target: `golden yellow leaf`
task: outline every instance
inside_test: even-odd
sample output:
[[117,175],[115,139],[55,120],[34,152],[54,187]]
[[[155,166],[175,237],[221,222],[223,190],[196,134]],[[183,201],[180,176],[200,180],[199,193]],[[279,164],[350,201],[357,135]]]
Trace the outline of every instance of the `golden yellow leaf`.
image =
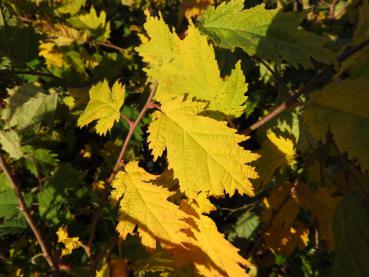
[[148,66],[145,70],[148,76],[158,81],[159,85],[155,97],[159,102],[164,103],[169,100],[186,94],[199,100],[204,100],[209,102],[208,110],[220,112],[230,116],[240,116],[244,110],[244,104],[247,98],[244,94],[247,90],[247,85],[239,62],[228,78],[224,79],[221,78],[213,47],[207,42],[207,38],[201,35],[197,28],[191,23],[187,31],[187,35],[182,41],[173,31],[172,33],[161,17],[159,18],[148,16],[144,27],[151,40],[145,41],[136,49]]
[[187,249],[182,249],[177,253],[173,253],[176,259],[191,260],[194,264],[196,271],[202,276],[248,276],[245,269],[252,264],[238,254],[238,249],[225,239],[223,234],[219,233],[215,224],[209,217],[202,215],[199,206],[196,205],[196,201],[194,201],[190,204],[183,200],[181,204],[181,209],[192,216],[194,226],[190,230],[193,236],[193,240],[185,244]]
[[308,239],[308,229],[301,224],[295,222],[295,221],[300,209],[300,203],[298,197],[297,190],[298,186],[294,186],[291,184],[286,183],[272,189],[268,198],[263,201],[264,205],[264,209],[260,219],[266,225],[264,233],[265,241],[268,247],[270,247],[273,251],[289,255],[297,248],[302,248],[306,247]]
[[249,179],[257,178],[257,172],[248,164],[259,156],[242,148],[239,143],[247,139],[247,137],[236,134],[236,130],[228,127],[226,121],[219,121],[199,115],[203,110],[206,104],[202,102],[184,101],[180,98],[168,101],[162,105],[161,110],[153,113],[153,121],[149,127],[149,146],[156,160],[166,148],[169,166],[174,172],[174,177],[178,179],[180,188],[188,197],[193,198],[199,192],[204,192],[210,195],[221,196],[225,192],[233,195],[236,190],[241,194],[253,195],[253,189]]
[[308,242],[309,230],[307,227],[301,224],[297,224],[297,225],[286,228],[274,228],[269,231],[265,232],[265,241],[268,247],[272,249],[275,252],[290,255],[293,253],[296,248],[302,249],[306,247]]
[[130,162],[125,167],[125,172],[119,171],[112,184],[113,190],[110,197],[116,202],[123,196],[123,198],[120,203],[119,212],[119,222],[116,229],[124,240],[128,234],[132,234],[135,226],[137,225],[143,244],[148,248],[156,248],[156,238],[164,245],[181,245],[186,239],[186,235],[180,231],[189,227],[185,220],[188,216],[175,205],[166,199],[173,194],[164,188],[154,185],[153,182],[157,177],[148,173],[138,166],[138,162]]
[[69,237],[68,232],[66,227],[59,227],[58,231],[57,232],[58,242],[64,244],[64,248],[62,250],[61,257],[71,254],[73,250],[78,248],[81,247],[81,243],[78,237]]
[[39,55],[45,58],[45,61],[48,68],[50,68],[53,66],[59,68],[63,66],[63,55],[58,49],[54,48],[55,44],[51,42],[42,42],[39,47],[40,50]]
[[180,5],[179,10],[179,17],[178,21],[180,22],[182,21],[184,17],[189,18],[201,15],[206,8],[214,4],[214,0],[183,0]]
[[305,209],[309,210],[312,215],[316,220],[318,225],[320,239],[323,240],[328,250],[333,250],[334,246],[334,238],[332,229],[333,219],[334,212],[336,207],[340,202],[342,197],[338,197],[332,196],[335,188],[329,187],[320,187],[314,191],[310,190],[307,186],[301,186],[298,191],[299,197],[301,204]]

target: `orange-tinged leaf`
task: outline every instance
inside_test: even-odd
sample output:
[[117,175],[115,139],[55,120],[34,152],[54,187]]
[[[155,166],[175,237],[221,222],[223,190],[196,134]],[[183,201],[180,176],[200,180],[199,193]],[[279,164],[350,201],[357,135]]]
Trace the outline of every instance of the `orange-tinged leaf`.
[[194,226],[190,230],[194,238],[190,242],[185,244],[187,249],[181,249],[179,253],[174,254],[175,258],[178,258],[186,260],[191,260],[194,264],[196,271],[202,276],[248,276],[244,267],[248,267],[252,264],[238,254],[238,249],[225,239],[223,234],[219,233],[215,224],[209,217],[201,214],[201,209],[194,200],[191,204],[186,201],[182,201],[181,205],[181,209],[192,216]]
[[285,254],[290,254],[297,248],[302,248],[306,247],[308,239],[308,229],[295,221],[300,209],[300,205],[297,192],[298,186],[286,183],[272,189],[268,198],[263,200],[264,208],[261,218],[265,225],[264,235],[267,246],[271,248],[273,251]]
[[300,201],[302,205],[305,209],[309,210],[312,215],[316,220],[318,225],[319,233],[319,237],[324,241],[326,246],[328,250],[332,250],[334,246],[334,238],[332,228],[333,217],[335,209],[341,200],[341,197],[337,197],[333,196],[334,188],[330,187],[320,187],[314,191],[310,190],[305,186],[301,186],[298,192]]
[[201,15],[207,7],[214,4],[214,0],[183,0],[180,5],[179,10],[179,17],[178,21],[180,22],[182,21],[184,17],[189,18]]
[[301,224],[297,224],[288,228],[279,227],[281,228],[275,228],[271,229],[265,233],[265,241],[268,247],[272,249],[275,252],[291,255],[296,248],[302,249],[306,247],[308,242],[309,230],[308,228]]

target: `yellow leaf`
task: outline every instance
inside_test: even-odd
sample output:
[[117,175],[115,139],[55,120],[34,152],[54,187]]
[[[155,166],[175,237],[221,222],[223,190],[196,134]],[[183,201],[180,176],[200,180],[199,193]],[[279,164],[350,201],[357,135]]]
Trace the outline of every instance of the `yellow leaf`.
[[81,243],[78,237],[69,237],[68,235],[67,228],[65,227],[60,227],[57,232],[58,240],[59,243],[63,243],[64,245],[64,249],[63,247],[61,257],[71,254],[73,250],[78,248],[81,247]]
[[144,42],[136,49],[148,66],[145,70],[148,75],[159,82],[159,86],[155,96],[155,99],[163,103],[173,98],[187,94],[191,97],[201,100],[205,100],[209,102],[208,110],[217,111],[232,116],[240,116],[244,110],[244,104],[247,98],[244,94],[247,90],[247,86],[239,61],[228,78],[224,80],[220,77],[220,73],[213,48],[207,41],[206,37],[201,35],[197,28],[191,23],[187,31],[187,35],[182,41],[173,31],[173,34],[165,23],[162,18],[157,18],[148,16],[147,21],[144,26],[150,40]]
[[120,203],[119,214],[119,221],[117,231],[124,240],[128,234],[132,234],[135,226],[138,225],[138,231],[142,239],[142,243],[147,247],[151,248],[155,248],[155,238],[165,245],[181,245],[186,239],[186,235],[180,231],[189,227],[185,220],[188,216],[175,205],[166,199],[173,194],[164,188],[153,185],[156,176],[149,174],[139,167],[137,162],[131,162],[125,166],[125,172],[119,172],[112,183],[113,190],[110,197],[117,202],[123,195],[123,198]]
[[39,48],[40,50],[39,55],[45,58],[45,61],[48,68],[50,68],[53,66],[59,68],[63,66],[63,55],[60,51],[55,48],[54,49],[55,44],[51,42],[44,42],[40,44]]
[[92,122],[93,121],[97,120],[96,128],[96,132],[101,135],[104,135],[113,127],[114,123],[120,119],[120,109],[123,104],[124,100],[125,92],[125,87],[121,85],[117,80],[110,90],[108,83],[105,79],[104,81],[92,86],[89,92],[90,98],[89,102],[85,110],[80,116],[78,120],[78,126],[82,127]]
[[235,276],[239,277],[248,275],[242,266],[247,267],[252,264],[238,254],[238,249],[225,239],[223,234],[219,233],[215,224],[209,217],[201,214],[200,209],[194,201],[191,205],[187,201],[182,201],[181,206],[182,210],[193,216],[194,226],[191,230],[194,239],[189,243],[186,244],[187,251],[183,249],[173,255],[178,259],[189,260],[193,262],[196,269],[201,276]]
[[241,194],[253,195],[253,189],[249,179],[257,178],[257,172],[248,164],[259,156],[242,148],[239,143],[247,139],[247,137],[236,134],[236,130],[227,127],[227,122],[219,121],[198,114],[203,111],[206,104],[201,102],[194,102],[189,100],[182,102],[181,97],[162,104],[161,110],[153,113],[153,121],[149,127],[149,146],[156,160],[166,148],[169,166],[174,172],[174,177],[178,179],[181,191],[185,192],[188,197],[192,198],[199,192],[205,192],[210,195],[221,196],[225,192],[233,195],[236,190]]
[[279,168],[285,167],[289,165],[294,161],[295,153],[294,143],[289,139],[281,137],[278,137],[274,132],[270,131],[267,134],[267,139],[263,141],[261,149],[259,153],[261,157],[255,164],[259,174],[260,178],[257,182],[258,185],[265,185],[272,180],[272,178],[276,170]]
[[88,38],[88,33],[86,32],[81,33],[75,29],[72,28],[65,25],[59,24],[55,24],[49,34],[50,34],[51,40],[58,46],[68,46],[72,44],[73,43],[82,44],[86,42]]

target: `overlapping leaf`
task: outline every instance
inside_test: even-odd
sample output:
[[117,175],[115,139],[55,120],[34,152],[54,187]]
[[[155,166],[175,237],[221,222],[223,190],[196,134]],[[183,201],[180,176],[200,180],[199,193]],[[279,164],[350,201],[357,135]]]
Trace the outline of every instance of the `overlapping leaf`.
[[260,176],[258,183],[266,185],[272,179],[273,175],[278,168],[284,167],[289,165],[293,162],[295,155],[295,148],[293,142],[289,139],[285,138],[281,136],[279,137],[273,132],[269,131],[267,134],[267,139],[263,141],[261,150],[260,151],[261,158],[256,162],[256,167]]
[[125,166],[125,172],[119,172],[112,184],[114,189],[111,196],[114,201],[118,201],[123,195],[123,198],[120,203],[119,214],[119,221],[117,229],[123,239],[129,234],[133,234],[134,228],[137,224],[143,245],[155,249],[156,245],[155,238],[165,245],[180,245],[186,241],[186,235],[180,231],[189,227],[184,220],[189,217],[175,205],[166,199],[173,194],[164,188],[154,185],[153,182],[157,177],[150,174],[138,166],[138,162],[131,162]]
[[221,4],[216,8],[211,8],[206,11],[202,19],[202,31],[207,34],[221,47],[232,49],[237,47],[241,48],[250,55],[256,55],[262,58],[269,59],[279,62],[284,59],[290,64],[294,66],[302,65],[305,68],[313,67],[310,58],[323,62],[332,62],[333,58],[333,53],[322,46],[328,41],[325,38],[297,28],[307,13],[295,13],[289,12],[283,13],[278,10],[266,10],[263,4],[253,8],[244,10],[244,0],[233,0]]
[[343,277],[354,276],[366,276],[369,264],[368,260],[369,254],[369,234],[368,230],[369,226],[369,221],[368,217],[369,211],[368,204],[363,201],[360,197],[353,195],[347,195],[337,208],[334,218],[334,234],[337,247],[331,274],[333,276]]
[[183,201],[181,204],[181,209],[192,216],[194,223],[194,227],[190,229],[194,239],[185,245],[189,250],[187,253],[183,248],[182,253],[175,253],[175,255],[191,260],[194,264],[196,269],[201,276],[249,276],[244,269],[252,264],[238,254],[238,249],[224,238],[223,234],[219,233],[215,224],[210,218],[202,214],[198,205],[194,202],[190,203]]
[[89,92],[90,98],[89,102],[85,110],[80,116],[78,120],[78,126],[82,127],[92,122],[93,121],[97,120],[96,128],[96,132],[101,135],[104,135],[113,127],[114,123],[120,119],[120,109],[123,104],[125,95],[125,88],[117,80],[113,86],[110,90],[108,83],[105,79],[104,81],[92,86]]
[[320,187],[314,191],[309,190],[306,186],[301,186],[298,192],[301,205],[307,210],[308,210],[316,221],[318,225],[320,238],[324,243],[328,250],[333,250],[334,246],[333,229],[333,217],[335,210],[337,206],[341,200],[341,197],[333,197],[334,190],[332,187],[328,187],[324,188]]
[[1,112],[1,117],[5,122],[7,128],[14,127],[20,130],[34,126],[39,124],[43,121],[50,121],[56,108],[58,95],[55,90],[50,90],[50,94],[43,93],[41,88],[27,84],[15,87],[8,90],[9,97],[6,99],[7,105]]
[[216,61],[213,47],[208,44],[206,37],[201,35],[194,25],[190,24],[185,38],[181,40],[175,33],[172,33],[162,18],[148,17],[144,27],[150,39],[145,41],[136,49],[148,66],[145,70],[149,77],[158,80],[159,86],[156,94],[155,99],[163,103],[173,98],[186,94],[201,100],[205,100],[209,102],[208,109],[237,117],[241,115],[244,109],[244,104],[246,100],[245,93],[247,89],[244,76],[241,69],[240,63],[237,63],[235,68],[227,79],[221,79],[219,69]]
[[304,121],[308,130],[315,140],[321,140],[325,143],[328,131],[333,134],[333,138],[339,149],[343,152],[347,151],[350,158],[357,158],[363,169],[369,169],[369,142],[368,138],[369,136],[369,82],[365,77],[356,79],[341,81],[340,83],[329,85],[318,91],[312,93],[310,97],[310,102],[308,107],[304,113]]
[[228,127],[226,122],[218,121],[208,117],[201,116],[200,113],[204,110],[206,103],[189,101],[182,101],[182,97],[169,101],[162,105],[161,110],[154,113],[152,122],[149,127],[149,146],[156,160],[166,148],[169,163],[169,167],[173,169],[175,178],[178,178],[181,191],[185,192],[187,196],[193,197],[200,191],[219,196],[225,192],[233,195],[236,190],[242,194],[253,195],[253,190],[249,179],[257,178],[257,172],[248,164],[259,156],[244,149],[238,144],[246,139],[246,137],[235,133],[235,130]]

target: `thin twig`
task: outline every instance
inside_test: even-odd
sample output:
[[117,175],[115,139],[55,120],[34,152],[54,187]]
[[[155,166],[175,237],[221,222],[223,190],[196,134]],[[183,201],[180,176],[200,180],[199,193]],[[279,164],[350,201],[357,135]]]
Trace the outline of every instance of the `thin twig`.
[[[276,117],[287,109],[292,108],[300,104],[299,103],[298,100],[300,96],[309,92],[313,90],[316,85],[330,73],[334,70],[334,66],[330,65],[321,71],[302,87],[298,92],[293,95],[289,97],[289,99],[285,101],[271,111],[270,113],[253,124],[247,129],[241,132],[243,134],[248,135],[255,130],[259,128]],[[341,55],[337,57],[337,61],[339,64],[362,49],[369,45],[369,39],[357,45],[346,49]]]
[[110,184],[119,170],[123,165],[123,157],[126,150],[136,128],[148,109],[151,108],[152,104],[152,99],[156,92],[158,85],[157,81],[155,81],[145,104],[140,113],[131,127],[128,133],[120,152],[115,164],[113,170],[108,179],[107,183]]
[[49,73],[33,71],[17,70],[0,70],[0,74],[18,75],[31,75],[45,77],[51,78],[60,81],[62,81],[62,79],[54,75]]
[[133,124],[133,121],[125,115],[123,114],[121,114],[121,118],[126,121],[129,127],[130,129]]
[[91,41],[92,44],[103,46],[105,47],[114,49],[120,51],[125,51],[125,49],[118,46],[110,42],[105,42]]
[[[106,181],[106,185],[109,185],[113,180],[115,176],[124,164],[123,161],[123,157],[135,130],[147,111],[154,106],[152,100],[156,92],[159,82],[155,81],[146,102],[137,118],[133,123],[128,125],[130,125],[129,131],[126,137],[117,159],[113,169],[109,177]],[[102,209],[103,205],[101,203],[99,207],[95,213],[92,220],[91,227],[90,236],[86,247],[90,247],[95,237],[96,230],[97,224],[100,220],[102,215]]]
[[59,267],[55,257],[53,257],[39,229],[31,215],[27,207],[21,191],[14,178],[8,169],[6,162],[0,152],[0,167],[9,181],[16,196],[18,201],[19,209],[21,211],[30,227],[36,238],[41,248],[44,257],[50,267],[54,272],[57,277],[58,275]]

